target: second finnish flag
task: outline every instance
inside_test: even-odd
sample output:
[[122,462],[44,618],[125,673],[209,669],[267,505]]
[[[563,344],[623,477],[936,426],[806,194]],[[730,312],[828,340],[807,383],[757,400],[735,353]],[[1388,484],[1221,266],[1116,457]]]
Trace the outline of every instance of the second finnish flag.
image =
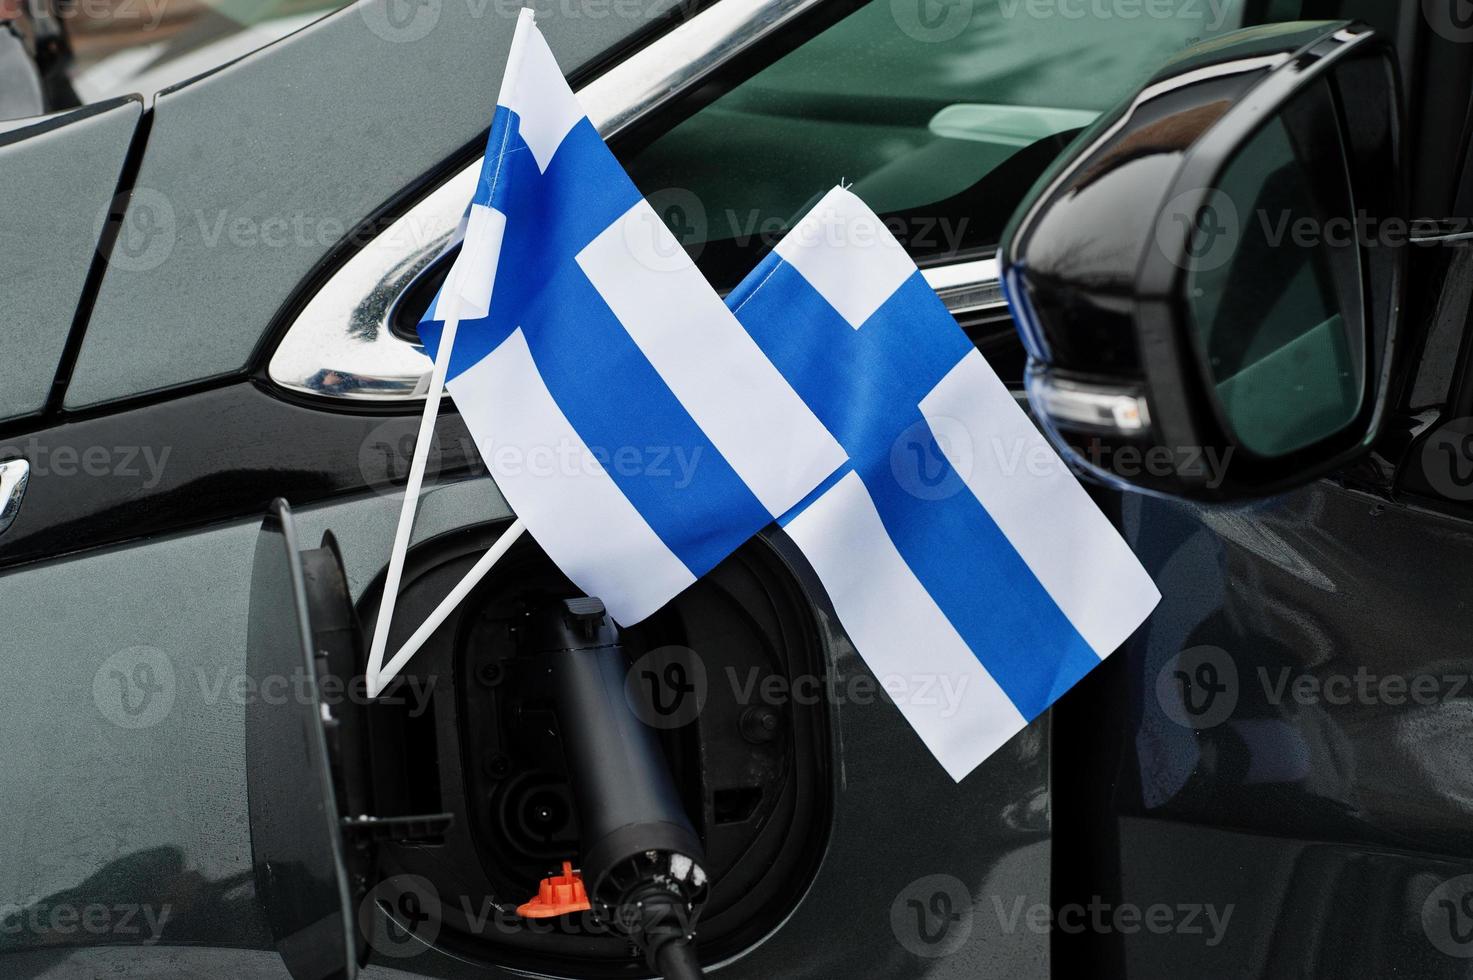
[[896,698],[897,706],[950,775],[959,781],[1127,639],[1156,605],[1160,594],[1137,559],[960,328],[882,221],[851,192],[836,187],[815,206],[726,300],[757,342],[845,450],[850,462],[780,520],[817,573],[850,640],[882,684],[895,679],[904,690],[937,689],[938,680],[953,697]]

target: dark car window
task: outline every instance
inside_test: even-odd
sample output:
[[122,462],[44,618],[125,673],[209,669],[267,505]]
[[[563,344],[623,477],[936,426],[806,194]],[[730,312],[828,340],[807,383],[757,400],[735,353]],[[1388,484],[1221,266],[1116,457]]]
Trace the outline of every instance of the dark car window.
[[1078,131],[1145,80],[1165,60],[1185,47],[1258,21],[1297,18],[1301,3],[1240,0],[1153,0],[1143,3],[1072,0],[965,0],[950,5],[927,0],[873,0],[717,99],[624,161],[637,183],[718,286],[732,286],[810,203],[839,181],[852,182],[855,191],[890,222],[913,255],[922,260],[994,246],[1008,216],[1041,172]]

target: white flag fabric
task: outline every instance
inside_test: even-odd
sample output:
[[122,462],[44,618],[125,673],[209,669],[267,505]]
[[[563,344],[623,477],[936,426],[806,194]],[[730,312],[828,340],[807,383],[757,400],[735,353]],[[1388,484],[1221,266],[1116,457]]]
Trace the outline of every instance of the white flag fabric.
[[460,255],[418,332],[433,356],[446,318],[459,317],[446,385],[501,491],[537,542],[579,589],[601,598],[615,620],[628,626],[655,611],[802,498],[846,461],[843,449],[722,302],[629,179],[579,106],[528,10],[522,14],[493,120],[483,170],[469,210]]

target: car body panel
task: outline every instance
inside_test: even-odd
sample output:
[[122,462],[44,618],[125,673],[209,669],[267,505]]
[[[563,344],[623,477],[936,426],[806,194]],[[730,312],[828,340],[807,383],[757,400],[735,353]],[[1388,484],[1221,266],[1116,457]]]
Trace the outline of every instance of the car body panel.
[[[1466,522],[1322,482],[1249,508],[1197,508],[1142,498],[1131,542],[1159,578],[1177,583],[1128,654],[1140,682],[1131,699],[1139,714],[1132,733],[1142,815],[1221,824],[1354,844],[1409,848],[1473,859],[1473,767],[1463,737],[1473,719],[1473,661],[1467,646],[1468,597],[1473,595],[1473,529]],[[1220,694],[1203,691],[1194,728],[1175,723],[1156,690],[1175,655],[1196,647],[1212,647]],[[1427,678],[1420,693],[1409,686],[1417,677]]]
[[[491,2],[418,4],[409,20],[398,22],[399,0],[369,0],[349,6],[212,73],[157,95],[128,216],[157,231],[114,258],[104,277],[65,400],[70,410],[241,372],[262,342],[277,311],[344,236],[484,134],[519,8]],[[663,0],[595,18],[575,7],[545,15],[539,23],[563,67],[573,76],[657,23],[675,0]]]
[[[816,878],[783,925],[719,971],[729,977],[1299,976],[1313,970],[1457,976],[1465,963],[1431,948],[1416,917],[1436,884],[1473,870],[1473,839],[1467,831],[1466,697],[1428,705],[1263,704],[1260,669],[1297,675],[1471,672],[1457,639],[1467,618],[1470,533],[1460,518],[1326,481],[1250,507],[1208,509],[1133,495],[1099,494],[1164,592],[1160,610],[1140,634],[960,785],[951,784],[892,706],[850,683],[871,675],[826,608],[821,591],[781,533],[766,538],[807,588],[822,630],[834,751],[833,824]],[[71,406],[99,416],[48,424],[22,449],[173,447],[156,475],[142,458],[82,485],[76,472],[39,472],[1,555],[0,618],[8,630],[0,681],[17,693],[0,724],[9,755],[0,770],[0,909],[29,913],[99,903],[171,910],[157,945],[146,930],[97,936],[82,930],[0,929],[0,974],[24,977],[286,977],[253,888],[244,765],[245,640],[252,552],[266,500],[280,492],[292,499],[306,546],[330,528],[339,540],[355,598],[369,590],[387,558],[412,419],[316,407],[246,378],[107,414],[102,403],[239,371],[254,360],[280,307],[309,286],[332,244],[273,248],[213,239],[216,218],[361,217],[426,185],[482,131],[506,36],[449,2],[428,39],[383,46],[353,7],[161,99],[139,186],[168,194],[179,236],[160,267],[129,280],[110,268]],[[421,540],[510,516],[489,478],[461,479],[477,464],[458,418],[446,418],[416,532]],[[1234,710],[1212,725],[1177,723],[1163,708],[1161,679],[1179,653],[1196,646],[1224,649],[1239,679]],[[1227,935],[1108,928],[1069,935],[1047,923],[1058,908],[1098,897],[1117,906],[1235,906]],[[413,959],[375,958],[364,977],[507,975],[432,949]],[[583,60],[632,24],[545,20],[555,50]],[[400,125],[372,166],[343,166],[373,152],[379,116]],[[173,678],[172,704],[158,712],[159,685],[162,668]],[[419,84],[413,105],[376,105]]]
[[1110,928],[1055,938],[1056,969],[1088,967],[1100,975],[1146,978],[1200,975],[1334,976],[1351,967],[1382,975],[1403,967],[1416,976],[1461,976],[1463,963],[1423,920],[1435,889],[1473,883],[1473,770],[1465,749],[1473,708],[1473,661],[1467,649],[1468,600],[1473,593],[1473,528],[1464,520],[1324,480],[1252,505],[1204,506],[1133,494],[1123,496],[1123,531],[1164,592],[1152,620],[1056,711],[1057,741],[1085,753],[1073,765],[1096,775],[1072,780],[1056,793],[1058,853],[1054,864],[1056,905],[1196,909],[1234,917],[1218,936],[1175,929],[1159,934]]
[[142,100],[128,97],[67,112],[5,124],[0,134],[0,173],[5,173],[5,204],[0,221],[0,237],[7,245],[0,253],[0,302],[8,327],[0,335],[0,422],[40,412],[45,407],[66,346],[123,165],[142,112]]
[[[260,524],[258,518],[18,568],[0,576],[0,620],[12,625],[0,678],[8,690],[28,692],[0,720],[9,755],[0,777],[8,818],[0,835],[0,907],[36,910],[42,927],[0,930],[0,973],[29,976],[66,975],[66,964],[140,970],[134,947],[154,940],[147,927],[135,935],[48,932],[48,910],[60,904],[129,904],[168,914],[152,962],[161,963],[179,946],[270,948],[252,883],[244,755],[245,702],[258,694],[246,685],[246,627],[252,557]],[[1006,925],[989,903],[966,915],[965,926],[925,920],[936,874],[969,895],[1007,895],[1003,908],[1047,904],[1049,876],[1049,729],[1046,717],[1022,732],[959,787],[951,782],[892,706],[862,681],[869,674],[828,613],[820,613],[828,673],[835,776],[832,830],[816,879],[783,927],[722,971],[723,975],[965,977],[1046,973],[1048,935]],[[301,540],[310,547],[330,528],[337,537],[355,599],[381,570],[399,496],[367,493],[296,511]],[[415,540],[510,515],[489,477],[436,485],[422,500]],[[247,977],[282,977],[280,961],[222,949],[183,951],[190,961]],[[485,968],[429,951],[419,958],[388,963],[402,975],[486,976]],[[776,533],[767,539],[787,562],[800,562],[792,545]],[[938,936],[946,941],[944,959],[926,954]],[[798,572],[811,596],[815,581]]]

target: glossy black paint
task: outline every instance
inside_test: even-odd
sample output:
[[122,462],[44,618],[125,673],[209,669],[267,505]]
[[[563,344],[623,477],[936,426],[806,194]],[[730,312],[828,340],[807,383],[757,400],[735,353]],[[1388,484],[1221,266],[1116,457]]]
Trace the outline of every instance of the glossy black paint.
[[[255,886],[275,944],[294,980],[354,979],[366,948],[354,921],[355,893],[351,888],[321,703],[314,699],[288,697],[280,700],[256,699],[246,707],[246,769]],[[351,616],[350,600],[339,572],[336,582],[311,582],[317,598],[310,595],[294,521],[287,502],[277,499],[262,522],[252,575],[247,647],[248,675],[258,678],[303,678],[315,693],[318,684],[316,632],[326,610],[312,608],[335,600],[344,614]]]
[[[1353,422],[1290,454],[1262,457],[1239,439],[1216,392],[1210,359],[1193,327],[1191,301],[1195,227],[1205,209],[1214,208],[1223,170],[1268,122],[1290,110],[1315,131],[1301,136],[1324,156],[1310,179],[1323,188],[1340,180],[1348,214],[1367,215],[1373,226],[1402,214],[1399,92],[1390,49],[1366,27],[1339,23],[1246,29],[1227,42],[1200,46],[1167,66],[1135,96],[1087,130],[1021,207],[1001,247],[1004,280],[1029,349],[1029,383],[1079,382],[1143,394],[1150,406],[1150,424],[1134,435],[1103,437],[1110,451],[1166,453],[1178,464],[1129,476],[1098,462],[1096,431],[1064,419],[1042,418],[1054,439],[1082,468],[1115,485],[1207,499],[1229,499],[1267,495],[1340,468],[1370,446],[1381,420],[1400,309],[1404,249],[1364,240],[1334,252],[1345,317],[1367,338],[1361,410]],[[1231,462],[1218,473],[1180,463],[1185,446]],[[1263,215],[1242,215],[1238,221],[1266,220]]]
[[[1208,507],[1139,496],[1126,500],[1122,523],[1128,539],[1156,579],[1170,584],[1156,613],[1130,644],[1070,694],[1057,716],[1060,740],[1087,753],[1073,764],[1092,775],[1056,783],[1057,904],[1084,903],[1099,894],[1114,906],[1191,903],[1235,908],[1223,942],[1213,945],[1178,931],[1166,937],[1109,932],[1056,937],[1057,971],[1088,962],[1094,976],[1145,978],[1183,976],[1335,976],[1355,962],[1370,975],[1388,975],[1394,963],[1416,977],[1463,976],[1462,963],[1428,943],[1423,911],[1434,888],[1473,871],[1473,827],[1467,800],[1473,772],[1465,747],[1473,712],[1473,660],[1467,647],[1467,595],[1473,594],[1473,530],[1468,521],[1322,482],[1249,508]],[[1212,666],[1211,685],[1182,693],[1180,673],[1199,678],[1193,659]]]
[[1263,81],[1298,45],[1324,33],[1276,26],[1257,32],[1267,35],[1171,63],[1142,87],[1139,94],[1104,114],[1044,173],[1005,231],[998,255],[1006,270],[1013,270],[1008,286],[1026,292],[1038,317],[1027,324],[1034,357],[1062,367],[1125,375],[1142,374],[1137,333],[1132,323],[1139,267],[1147,250],[1154,247],[1157,218],[1189,150],[1252,88]]
[[[0,567],[264,512],[271,500],[282,495],[299,504],[366,489],[391,492],[406,480],[418,421],[412,416],[333,412],[284,399],[255,382],[245,381],[117,413],[0,436],[0,458],[25,457],[32,463],[30,486],[15,522],[0,540]],[[436,423],[436,444],[429,457],[428,478],[460,476],[481,467],[476,448],[458,415],[445,412]]]

